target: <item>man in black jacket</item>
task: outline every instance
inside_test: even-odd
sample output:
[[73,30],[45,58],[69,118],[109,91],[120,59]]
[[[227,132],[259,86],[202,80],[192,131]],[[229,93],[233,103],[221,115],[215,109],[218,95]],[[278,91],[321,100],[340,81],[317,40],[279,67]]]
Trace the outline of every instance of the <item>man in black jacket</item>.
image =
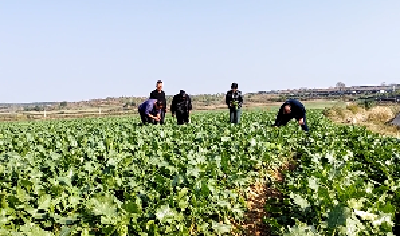
[[276,127],[279,126],[285,126],[291,119],[295,118],[304,131],[309,131],[309,129],[306,123],[306,110],[303,104],[300,102],[294,99],[288,99],[281,107],[278,112],[277,118],[276,118],[274,126]]
[[231,90],[227,91],[226,98],[226,106],[227,104],[229,111],[230,109],[230,122],[233,123],[239,123],[240,119],[241,112],[241,108],[243,104],[243,97],[242,92],[238,90],[238,84],[236,83],[232,83],[231,86]]
[[[162,109],[160,115],[160,119],[159,121],[162,126],[164,124],[166,109],[166,102],[165,93],[162,89],[162,87],[163,85],[161,80],[158,80],[157,83],[157,89],[152,91],[150,94],[150,99],[157,99],[157,101],[161,102],[163,108]],[[159,122],[155,120],[153,124],[157,124]]]
[[192,106],[191,99],[188,94],[186,94],[184,90],[180,90],[179,94],[174,95],[172,102],[171,109],[172,114],[173,118],[175,113],[176,115],[177,123],[178,125],[182,125],[185,123],[189,123],[189,116],[192,109]]

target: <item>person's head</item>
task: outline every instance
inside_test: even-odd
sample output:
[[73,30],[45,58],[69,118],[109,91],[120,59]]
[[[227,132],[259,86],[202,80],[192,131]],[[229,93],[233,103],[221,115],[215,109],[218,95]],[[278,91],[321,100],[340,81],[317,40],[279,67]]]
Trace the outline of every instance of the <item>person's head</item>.
[[154,105],[155,105],[157,110],[158,110],[162,109],[163,105],[161,101],[154,101]]
[[180,90],[180,93],[179,93],[182,98],[185,98],[185,91],[184,90]]
[[159,91],[163,90],[162,89],[163,84],[161,80],[158,80],[156,86],[157,90]]
[[238,88],[238,84],[236,83],[232,83],[231,85],[231,89],[233,92],[237,92],[236,91]]
[[291,109],[290,105],[286,105],[284,108],[283,112],[285,113],[283,114],[290,114],[291,113]]

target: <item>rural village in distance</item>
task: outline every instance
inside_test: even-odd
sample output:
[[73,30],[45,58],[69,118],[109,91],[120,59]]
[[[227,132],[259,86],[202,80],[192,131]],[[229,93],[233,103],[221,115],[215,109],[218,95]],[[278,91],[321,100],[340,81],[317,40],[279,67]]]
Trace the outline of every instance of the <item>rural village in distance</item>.
[[[98,98],[87,101],[74,102],[64,101],[33,102],[31,103],[0,103],[0,121],[14,121],[69,118],[80,118],[127,115],[138,113],[135,108],[147,98],[145,97],[133,97],[124,96],[116,98]],[[386,84],[363,86],[347,86],[339,81],[335,86],[327,88],[306,88],[264,91],[260,91],[253,93],[244,93],[244,108],[276,106],[288,98],[293,98],[298,99],[306,103],[315,102],[322,104],[338,101],[343,102],[357,102],[371,101],[383,103],[400,103],[400,84]],[[191,95],[194,110],[213,110],[226,109],[225,102],[225,93],[218,94],[205,94]],[[172,92],[166,91],[167,95],[167,103],[170,103],[173,97]]]

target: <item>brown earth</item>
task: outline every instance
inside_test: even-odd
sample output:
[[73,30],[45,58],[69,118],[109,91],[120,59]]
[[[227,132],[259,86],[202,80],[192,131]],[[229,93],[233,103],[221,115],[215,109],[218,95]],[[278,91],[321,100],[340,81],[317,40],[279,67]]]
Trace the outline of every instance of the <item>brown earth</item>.
[[[251,186],[248,193],[247,206],[248,210],[244,216],[244,220],[241,224],[235,227],[242,228],[246,236],[269,236],[270,232],[269,228],[263,221],[264,217],[268,216],[268,213],[266,212],[264,207],[268,197],[279,197],[280,195],[278,191],[273,189],[268,188],[259,183],[255,183],[255,184]],[[239,234],[234,233],[233,235],[238,236]]]
[[[281,198],[282,196],[278,190],[270,188],[257,182],[251,186],[248,192],[247,201],[247,206],[248,210],[244,216],[244,222],[235,225],[235,228],[239,228],[243,229],[245,233],[244,236],[267,236],[271,235],[270,229],[268,225],[263,222],[263,218],[269,216],[268,212],[265,211],[265,205],[268,198]],[[285,164],[277,170],[272,170],[272,175],[275,181],[282,182],[284,181],[284,177],[282,173],[284,170],[288,170],[293,171],[296,167],[296,163],[293,161]],[[231,235],[240,236],[236,232]]]

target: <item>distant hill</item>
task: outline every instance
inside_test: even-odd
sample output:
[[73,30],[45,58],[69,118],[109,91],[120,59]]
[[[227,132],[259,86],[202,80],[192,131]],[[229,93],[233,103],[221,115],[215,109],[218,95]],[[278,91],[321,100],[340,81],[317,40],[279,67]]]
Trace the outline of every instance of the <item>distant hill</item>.
[[17,106],[21,107],[34,106],[48,106],[57,105],[60,103],[58,102],[32,102],[30,103],[0,103],[0,107],[6,107]]
[[[395,84],[379,86],[356,86],[346,87],[342,84],[338,83],[341,87],[332,87],[328,89],[309,89],[305,88],[270,91],[259,91],[255,93],[250,93],[244,94],[246,104],[248,102],[252,103],[279,102],[288,98],[297,98],[302,100],[313,99],[336,99],[344,96],[349,97],[357,97],[363,94],[371,94],[379,95],[381,90],[388,93],[392,92],[393,87],[395,87],[398,94],[400,90],[400,84]],[[68,109],[73,109],[87,107],[101,107],[106,106],[119,107],[136,106],[145,100],[147,97],[106,97],[108,98],[91,99],[87,101],[73,102],[64,101],[54,102],[42,102],[20,103],[0,103],[0,107],[3,108],[19,107],[18,109],[30,110],[29,109],[47,106],[49,110]],[[224,106],[225,94],[223,93],[219,93],[217,94],[202,94],[190,95],[195,106]],[[166,95],[167,102],[169,105],[174,95]]]

